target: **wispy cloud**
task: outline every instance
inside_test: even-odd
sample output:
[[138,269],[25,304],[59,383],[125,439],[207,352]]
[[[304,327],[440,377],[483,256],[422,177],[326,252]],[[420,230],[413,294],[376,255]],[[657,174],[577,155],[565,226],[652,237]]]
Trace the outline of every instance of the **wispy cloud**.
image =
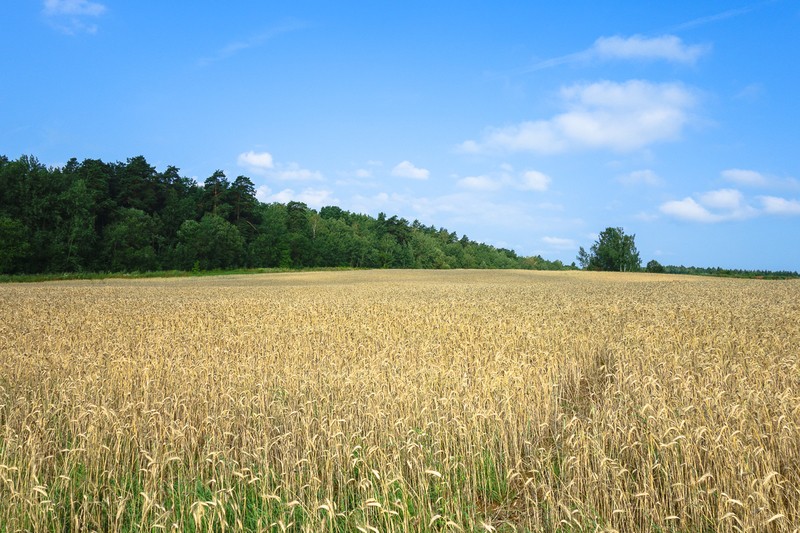
[[674,63],[685,64],[694,64],[699,58],[710,50],[710,45],[703,44],[699,45],[687,45],[678,37],[674,35],[667,35],[656,37],[647,37],[640,34],[625,38],[620,36],[602,37],[596,40],[593,46],[589,51],[591,55],[600,59],[639,60],[662,60]]
[[459,146],[460,150],[469,153],[517,152],[557,153],[582,148],[602,148],[622,152],[636,150],[654,143],[677,139],[690,119],[690,111],[696,103],[696,98],[691,90],[678,83],[653,83],[642,80],[631,80],[623,83],[603,81],[586,85],[575,85],[562,88],[560,95],[563,105],[569,110],[549,119],[523,122],[517,125],[488,129],[481,140],[467,140]]
[[457,185],[462,188],[470,190],[488,192],[497,191],[503,188],[503,184],[501,180],[483,175],[477,176],[470,176],[459,179]]
[[531,212],[529,204],[509,202],[483,194],[479,191],[460,191],[454,193],[435,196],[417,196],[413,194],[403,194],[383,192],[370,196],[353,196],[350,208],[355,212],[372,212],[385,211],[403,215],[409,218],[417,218],[426,222],[453,228],[461,227],[468,221],[485,229],[490,227],[503,229],[523,226],[533,228],[541,226],[545,218]]
[[736,17],[747,14],[763,6],[774,3],[774,0],[769,0],[740,8],[731,9],[706,16],[696,18],[679,24],[667,29],[666,31],[675,32],[693,28],[704,25]]
[[339,177],[334,184],[341,186],[355,186],[361,188],[373,188],[379,186],[379,183],[373,179],[375,176],[375,169],[382,166],[382,162],[378,161],[371,160],[347,170],[342,170],[335,172]]
[[659,219],[659,215],[654,213],[643,211],[641,211],[632,216],[637,220],[644,222],[652,222]]
[[42,14],[51,26],[68,35],[74,35],[80,33],[96,33],[98,28],[96,24],[91,21],[103,15],[108,10],[104,4],[87,0],[44,0]]
[[319,208],[328,205],[334,205],[339,203],[339,199],[335,198],[332,191],[325,189],[306,188],[301,191],[296,191],[290,188],[287,188],[274,193],[268,186],[265,185],[258,188],[256,195],[257,199],[262,202],[267,203],[277,202],[286,204],[291,201],[296,201],[304,203],[313,208]]
[[294,162],[289,162],[291,163],[277,165],[273,175],[277,179],[288,181],[322,181],[324,178],[321,172],[307,169]]
[[764,188],[791,189],[795,190],[800,188],[800,183],[797,179],[790,177],[782,177],[766,174],[758,171],[733,168],[722,171],[721,175],[725,180],[741,186]]
[[623,175],[617,177],[617,181],[623,184],[632,186],[637,185],[658,186],[662,184],[662,180],[653,170],[645,169],[630,172],[630,173]]
[[70,15],[73,16],[98,16],[102,14],[106,11],[106,6],[96,2],[92,2],[88,0],[44,0],[44,14],[48,16]]
[[522,191],[529,191],[542,192],[547,191],[552,182],[552,178],[546,174],[536,170],[528,170],[515,175],[513,168],[508,165],[502,165],[500,173],[494,173],[489,175],[469,176],[458,180],[457,185],[462,189],[480,192],[493,192],[505,189],[512,189]]
[[289,19],[280,24],[261,33],[243,39],[231,41],[213,53],[198,60],[199,66],[204,66],[227,59],[245,50],[258,47],[279,36],[308,27],[307,23],[299,20]]
[[541,240],[550,247],[557,250],[563,251],[576,249],[577,245],[576,241],[572,239],[549,236],[544,236]]
[[745,86],[732,97],[736,100],[754,101],[759,99],[763,95],[765,91],[765,86],[761,83],[752,83]]
[[786,215],[795,216],[800,215],[800,200],[788,199],[772,196],[760,196],[759,199],[765,213],[773,215]]
[[721,172],[722,177],[728,181],[741,185],[760,187],[766,186],[768,182],[767,178],[762,174],[756,171],[732,168],[734,169],[728,169]]
[[689,45],[684,43],[681,38],[674,35],[664,35],[652,37],[637,34],[627,37],[617,35],[600,37],[588,49],[558,57],[548,59],[538,62],[531,66],[519,69],[513,73],[520,74],[529,73],[566,64],[589,64],[601,61],[666,61],[671,63],[692,65],[702,56],[710,51],[711,46],[707,44],[699,44]]

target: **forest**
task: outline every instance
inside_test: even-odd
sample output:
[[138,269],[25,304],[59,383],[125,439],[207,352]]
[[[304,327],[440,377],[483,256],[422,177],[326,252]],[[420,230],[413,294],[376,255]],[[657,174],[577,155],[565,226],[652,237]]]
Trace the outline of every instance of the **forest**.
[[98,159],[70,160],[62,167],[47,167],[32,156],[24,155],[15,160],[0,155],[0,274],[74,273],[79,272],[145,272],[163,270],[210,270],[240,268],[270,268],[341,267],[364,268],[497,268],[552,269],[576,268],[538,256],[520,257],[512,250],[486,245],[444,229],[380,213],[377,218],[329,206],[316,210],[301,202],[263,203],[256,198],[256,189],[251,179],[241,175],[230,181],[222,171],[216,171],[201,184],[184,176],[173,165],[160,172],[140,155],[123,162],[107,163]]

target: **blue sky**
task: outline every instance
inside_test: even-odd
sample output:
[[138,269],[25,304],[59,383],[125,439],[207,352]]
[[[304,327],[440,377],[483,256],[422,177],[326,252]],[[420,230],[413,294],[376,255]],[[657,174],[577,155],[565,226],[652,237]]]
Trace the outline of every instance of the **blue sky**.
[[603,228],[617,225],[634,234],[644,262],[654,258],[664,264],[800,270],[800,3],[795,1],[559,2],[206,2],[91,0],[19,0],[4,6],[0,41],[0,153],[12,158],[29,153],[48,165],[61,166],[71,157],[122,161],[140,154],[161,170],[172,164],[200,182],[221,168],[231,180],[242,173],[253,178],[262,201],[300,200],[315,208],[333,204],[355,212],[395,214],[525,254],[573,262],[579,245],[588,248]]

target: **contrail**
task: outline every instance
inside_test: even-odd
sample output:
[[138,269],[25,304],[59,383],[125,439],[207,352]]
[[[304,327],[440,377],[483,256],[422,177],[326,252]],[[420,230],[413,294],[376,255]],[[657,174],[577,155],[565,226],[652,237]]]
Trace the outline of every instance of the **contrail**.
[[703,17],[697,18],[665,29],[662,31],[671,32],[680,31],[731,18],[746,14],[758,9],[766,5],[775,3],[781,0],[768,0],[763,2],[740,8],[734,9]]

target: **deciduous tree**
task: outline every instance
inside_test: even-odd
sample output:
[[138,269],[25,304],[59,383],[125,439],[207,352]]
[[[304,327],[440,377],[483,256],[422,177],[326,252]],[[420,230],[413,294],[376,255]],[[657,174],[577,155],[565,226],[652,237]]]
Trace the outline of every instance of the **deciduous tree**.
[[638,271],[641,267],[641,259],[635,245],[635,235],[626,235],[622,227],[608,227],[600,233],[598,239],[591,247],[589,252],[580,246],[577,259],[582,268],[591,270],[612,271]]

